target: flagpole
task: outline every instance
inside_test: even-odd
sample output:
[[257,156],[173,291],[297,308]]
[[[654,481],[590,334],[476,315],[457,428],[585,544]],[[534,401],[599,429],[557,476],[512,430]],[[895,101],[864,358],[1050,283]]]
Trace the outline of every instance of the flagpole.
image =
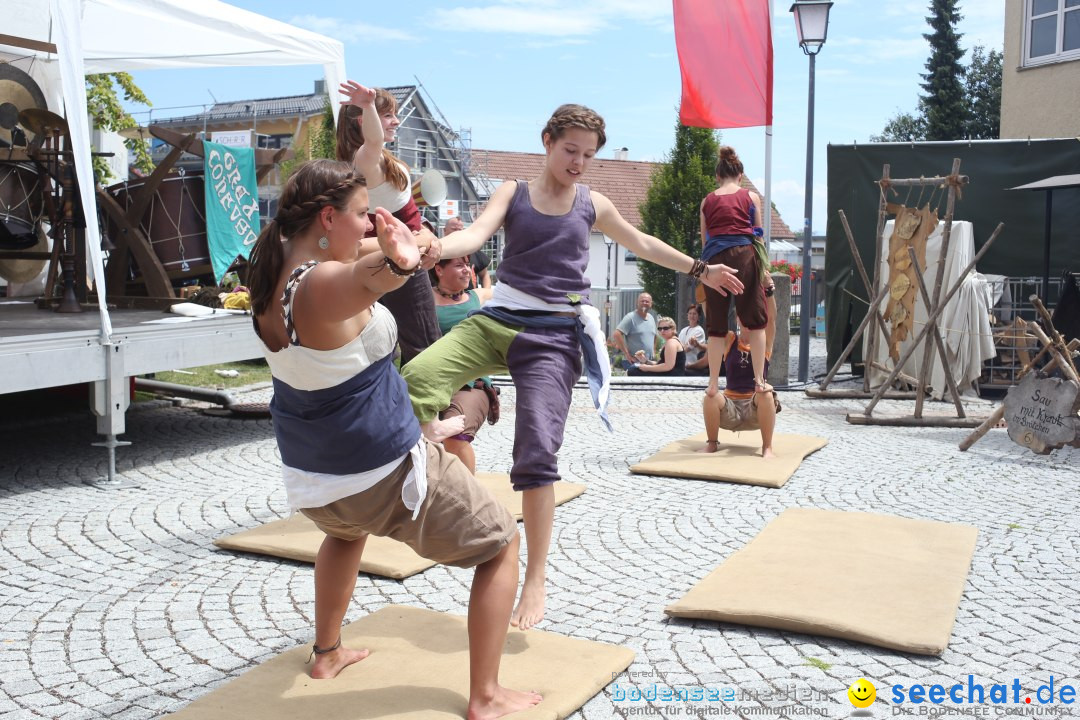
[[[764,242],[767,251],[771,249],[772,212],[771,195],[772,171],[772,152],[773,126],[770,124],[765,126],[765,169],[764,184],[763,221]],[[768,8],[771,30],[771,20],[773,16],[773,0],[768,0]]]

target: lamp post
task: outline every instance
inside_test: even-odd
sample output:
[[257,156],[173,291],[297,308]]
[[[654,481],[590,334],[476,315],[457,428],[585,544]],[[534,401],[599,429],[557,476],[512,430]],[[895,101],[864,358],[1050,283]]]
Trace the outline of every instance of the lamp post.
[[604,240],[607,250],[606,289],[607,291],[605,303],[605,337],[610,338],[610,318],[612,309],[611,288],[612,258],[612,250],[614,243],[611,237],[605,235]]
[[808,376],[809,333],[811,320],[814,316],[814,309],[810,308],[810,287],[812,239],[813,171],[815,57],[826,41],[829,11],[833,0],[796,0],[789,10],[794,13],[800,47],[809,58],[809,78],[804,226],[800,308],[800,336],[798,370],[798,382],[807,382]]

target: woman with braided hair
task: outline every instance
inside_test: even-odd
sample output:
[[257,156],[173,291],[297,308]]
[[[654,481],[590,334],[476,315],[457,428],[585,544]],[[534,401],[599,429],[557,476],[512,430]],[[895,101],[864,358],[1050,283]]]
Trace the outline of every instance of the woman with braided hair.
[[450,565],[476,568],[469,607],[470,691],[468,718],[495,718],[538,704],[539,695],[505,689],[498,684],[499,667],[518,578],[518,533],[513,518],[458,460],[424,438],[410,407],[406,385],[392,364],[397,331],[393,317],[376,300],[421,269],[421,252],[432,242],[430,231],[414,233],[382,207],[375,211],[378,250],[361,255],[361,240],[370,228],[368,195],[364,181],[347,163],[319,159],[301,166],[289,179],[281,195],[277,216],[264,228],[250,256],[254,325],[273,375],[274,393],[271,408],[288,502],[326,533],[315,563],[315,629],[313,679],[333,678],[345,667],[364,659],[369,651],[341,646],[340,628],[354,588],[367,534],[387,536],[406,543],[422,556]]
[[[336,142],[337,159],[352,163],[355,170],[367,180],[371,208],[384,207],[411,230],[420,231],[422,218],[412,196],[409,168],[383,145],[394,141],[399,122],[395,98],[387,90],[367,88],[353,81],[346,81],[340,85],[340,92],[344,97],[338,114]],[[383,296],[382,302],[398,322],[401,353],[400,365],[404,365],[441,336],[431,293],[431,286],[424,274],[418,274],[407,281],[399,288]],[[436,240],[429,253],[437,260],[441,244]],[[368,241],[365,251],[374,249],[374,241]],[[367,237],[375,237],[372,229]],[[371,219],[373,229],[375,221],[373,215]]]

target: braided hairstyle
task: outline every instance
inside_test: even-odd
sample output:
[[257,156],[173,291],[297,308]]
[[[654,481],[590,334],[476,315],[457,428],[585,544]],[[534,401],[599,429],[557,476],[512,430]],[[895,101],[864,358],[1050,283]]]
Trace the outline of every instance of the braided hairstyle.
[[[355,152],[365,143],[361,123],[362,109],[355,105],[341,105],[338,115],[336,137],[336,151],[338,160],[351,163]],[[409,187],[409,175],[392,153],[384,147],[382,153],[381,168],[385,176],[385,180],[400,191]],[[397,113],[397,104],[393,95],[383,88],[376,89],[375,110],[380,117],[386,113]]]
[[585,106],[577,104],[563,104],[554,111],[541,132],[542,142],[545,136],[550,136],[552,142],[557,140],[570,128],[578,128],[595,132],[597,136],[597,150],[602,149],[606,142],[606,133],[604,120],[597,112]]
[[329,206],[339,211],[344,211],[357,188],[367,186],[364,177],[354,174],[350,163],[324,159],[305,162],[288,178],[279,200],[277,214],[262,230],[250,254],[249,287],[251,291],[252,310],[255,315],[263,313],[270,305],[283,269],[284,261],[283,241],[305,233],[317,219],[320,209]]

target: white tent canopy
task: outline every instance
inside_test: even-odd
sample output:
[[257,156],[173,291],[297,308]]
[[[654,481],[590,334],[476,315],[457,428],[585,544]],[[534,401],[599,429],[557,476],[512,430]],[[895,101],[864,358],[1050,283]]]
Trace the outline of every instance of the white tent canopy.
[[[65,117],[68,124],[82,204],[85,211],[87,250],[97,290],[103,342],[107,342],[113,331],[105,303],[105,285],[94,192],[84,78],[86,74],[164,68],[323,64],[327,88],[336,88],[345,77],[344,48],[341,42],[215,0],[4,0],[3,34],[0,38],[0,62],[12,62],[31,75],[42,88],[51,110]],[[3,36],[30,41],[9,46]]]

